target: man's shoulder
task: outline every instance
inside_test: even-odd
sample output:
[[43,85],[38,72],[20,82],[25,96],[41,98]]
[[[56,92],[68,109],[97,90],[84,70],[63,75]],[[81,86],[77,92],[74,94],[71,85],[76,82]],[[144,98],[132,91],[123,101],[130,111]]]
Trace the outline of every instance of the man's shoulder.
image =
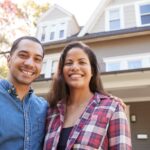
[[37,95],[33,93],[32,96],[32,101],[38,105],[43,106],[41,105],[48,106],[48,102],[47,101],[44,97],[38,96]]

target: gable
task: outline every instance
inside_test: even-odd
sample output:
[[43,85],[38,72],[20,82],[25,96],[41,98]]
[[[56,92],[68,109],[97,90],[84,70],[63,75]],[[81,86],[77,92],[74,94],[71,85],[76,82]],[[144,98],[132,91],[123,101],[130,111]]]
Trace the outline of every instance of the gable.
[[[86,34],[109,31],[115,30],[119,30],[128,28],[132,28],[144,25],[140,23],[137,23],[137,21],[140,22],[141,20],[139,11],[138,9],[140,8],[136,8],[136,5],[138,5],[138,3],[147,2],[148,4],[148,0],[143,0],[145,1],[139,0],[125,0],[127,1],[119,0],[102,0],[90,18],[87,23],[77,36],[79,37],[83,36]],[[117,16],[117,18],[113,18]]]
[[67,38],[78,33],[80,29],[80,28],[74,16],[70,13],[59,6],[58,5],[54,5],[41,17],[37,24],[37,29],[36,36],[40,41],[46,43],[44,42],[49,42],[66,39]]
[[81,31],[78,36],[79,37],[84,36],[87,32],[88,34],[88,30],[94,26],[97,21],[97,20],[99,17],[99,15],[100,17],[103,12],[105,8],[109,3],[111,0],[101,0],[101,1],[98,6],[93,13],[86,24]]
[[71,17],[72,15],[72,14],[64,9],[57,5],[55,5],[51,6],[51,8],[45,13],[44,13],[43,17],[42,15],[38,22],[39,23],[44,22],[50,20],[56,20],[60,18],[62,18]]
[[57,9],[54,9],[52,12],[48,13],[45,17],[40,20],[40,22],[46,22],[44,21],[54,20],[62,18],[64,18],[68,17],[66,14]]

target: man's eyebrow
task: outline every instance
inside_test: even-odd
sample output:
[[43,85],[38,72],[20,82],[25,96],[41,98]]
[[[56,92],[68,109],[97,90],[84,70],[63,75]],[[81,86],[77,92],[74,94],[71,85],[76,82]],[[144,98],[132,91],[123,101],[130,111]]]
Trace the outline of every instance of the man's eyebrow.
[[[28,51],[24,50],[21,50],[17,53],[24,53],[28,54]],[[38,54],[36,54],[36,57],[40,57],[43,58],[45,56]]]
[[21,50],[17,53],[29,53],[25,50]]

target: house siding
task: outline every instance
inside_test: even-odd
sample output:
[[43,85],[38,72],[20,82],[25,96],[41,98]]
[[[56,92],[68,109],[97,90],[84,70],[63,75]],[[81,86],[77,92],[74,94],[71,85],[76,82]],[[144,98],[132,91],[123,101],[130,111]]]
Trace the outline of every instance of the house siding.
[[126,55],[134,54],[147,53],[149,52],[150,42],[149,43],[150,35],[147,35],[147,36],[135,37],[119,39],[115,40],[103,41],[96,42],[91,44],[89,43],[88,45],[92,46],[91,47],[95,52],[98,59],[98,60],[104,57],[110,57]]
[[124,28],[129,28],[137,26],[136,25],[136,19],[135,10],[135,6],[133,5],[127,5],[129,6],[124,6]]
[[41,22],[47,21],[46,22],[50,20],[62,19],[62,18],[66,17],[66,14],[61,12],[62,11],[60,11],[56,9],[57,10],[54,10],[42,19]]
[[118,5],[126,4],[133,3],[138,1],[142,1],[140,0],[112,0],[110,3],[111,6]]
[[[106,31],[106,14],[107,8],[115,7],[116,6],[118,7],[119,5],[123,7],[123,28],[128,28],[135,27],[136,25],[136,12],[134,3],[140,0],[131,0],[133,1],[129,0],[125,1],[119,0],[113,0],[113,1],[109,3],[109,4],[105,10],[103,14],[102,12],[102,14],[97,20],[97,21],[94,26],[91,27],[91,29],[89,29],[88,33],[93,33]],[[126,4],[128,5],[125,5]]]
[[101,32],[105,31],[105,13],[103,13],[100,17],[99,15],[99,20],[98,18],[96,25],[95,23],[95,27],[94,25],[89,32],[90,33],[94,33]]

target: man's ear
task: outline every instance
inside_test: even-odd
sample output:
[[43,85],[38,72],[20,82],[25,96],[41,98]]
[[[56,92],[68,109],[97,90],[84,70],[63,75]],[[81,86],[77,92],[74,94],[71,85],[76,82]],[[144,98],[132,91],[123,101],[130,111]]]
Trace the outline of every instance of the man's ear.
[[10,67],[10,63],[11,57],[9,54],[7,57],[7,63],[8,69]]

